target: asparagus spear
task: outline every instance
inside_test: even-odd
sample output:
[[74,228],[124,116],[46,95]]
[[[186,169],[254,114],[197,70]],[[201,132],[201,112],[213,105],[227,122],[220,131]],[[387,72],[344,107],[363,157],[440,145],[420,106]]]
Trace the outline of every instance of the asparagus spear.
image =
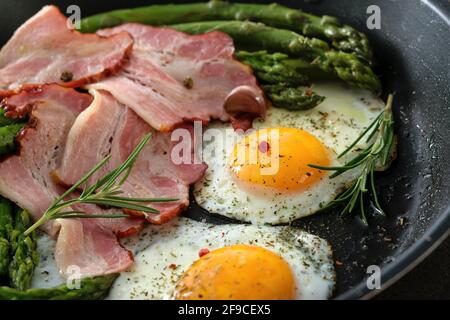
[[263,23],[270,26],[291,30],[309,37],[318,37],[329,42],[335,49],[357,54],[368,61],[372,60],[372,52],[367,37],[348,25],[342,25],[336,18],[328,16],[320,17],[305,13],[299,10],[289,8],[276,4],[267,5],[262,4],[232,3],[214,0],[206,3],[153,5],[139,8],[111,11],[83,19],[81,23],[81,31],[86,32],[93,32],[101,28],[115,26],[127,22],[135,22],[154,25],[167,25],[180,23],[219,20],[246,20]]
[[314,65],[316,64],[320,69],[326,72],[334,73],[341,79],[345,81],[352,86],[371,90],[377,93],[381,93],[381,84],[379,79],[373,72],[370,67],[362,63],[358,59],[351,55],[343,52],[333,51],[329,51],[318,57],[311,63]]
[[12,119],[5,116],[5,110],[1,108],[0,109],[0,127],[1,127],[15,123],[16,122]]
[[35,267],[39,262],[39,258],[36,246],[36,239],[34,233],[27,236],[24,235],[25,230],[31,225],[30,216],[25,210],[19,209],[16,213],[14,224],[14,228],[11,233],[10,237],[10,241],[12,253],[12,259],[9,266],[9,275],[11,287],[21,290],[29,289],[34,272]]
[[17,134],[23,126],[23,122],[27,119],[13,119],[6,117],[4,109],[0,108],[0,156],[11,153],[15,148],[15,138]]
[[291,31],[280,29],[272,28],[260,23],[233,21],[213,21],[209,22],[187,23],[170,26],[176,29],[185,32],[193,34],[199,34],[211,31],[218,30],[228,34],[233,38],[237,47],[241,49],[264,50],[271,52],[277,52],[284,53],[292,57],[296,57],[304,59],[312,63],[323,71],[333,74],[353,86],[369,89],[377,93],[381,91],[381,85],[379,80],[370,67],[360,60],[356,55],[337,51],[329,50],[328,45],[320,40],[306,38]]
[[23,128],[23,124],[12,124],[2,127],[0,127],[0,156],[3,155],[13,152],[16,146],[15,143],[15,138],[19,131]]
[[175,29],[192,34],[200,34],[217,30],[229,34],[234,40],[237,46],[243,49],[253,49],[266,50],[272,52],[279,52],[298,57],[303,56],[307,58],[314,58],[326,51],[331,50],[327,43],[321,40],[308,38],[288,30],[269,27],[261,23],[234,21],[209,21],[207,22],[199,22],[176,24],[169,26]]
[[286,54],[276,53],[271,54],[264,50],[255,52],[239,51],[235,54],[240,61],[252,67],[260,82],[271,83],[278,83],[282,82],[291,85],[305,85],[309,84],[310,80],[309,78],[291,66],[286,64],[286,62],[289,58]]
[[284,108],[290,110],[305,110],[313,108],[319,104],[324,101],[325,97],[318,95],[312,91],[311,87],[287,87],[281,83],[282,84],[265,85],[261,85],[264,91],[275,107]]
[[[255,70],[263,69],[264,70],[270,70],[270,76],[275,77],[275,72],[280,75],[279,81],[286,81],[286,78],[298,79],[298,84],[308,84],[312,81],[317,80],[337,80],[339,79],[335,74],[321,70],[314,64],[302,58],[289,58],[288,55],[280,53],[269,53],[265,50],[252,52],[242,51],[237,51],[235,55],[242,62],[251,66]],[[272,68],[272,64],[275,66]]]
[[[250,52],[240,51],[235,54],[240,61],[252,67],[267,96],[275,107],[285,108],[292,110],[303,110],[312,108],[316,106],[324,100],[324,98],[316,94],[309,88],[310,82],[310,78],[297,69],[294,63],[289,63],[289,58],[287,55],[280,53],[271,54],[266,51]],[[298,66],[310,65],[302,62]]]
[[7,287],[0,287],[0,300],[96,300],[105,298],[118,275],[119,274],[112,274],[103,276],[81,279],[81,289],[70,289],[64,284],[57,287],[44,289],[36,288],[25,290],[23,291]]
[[348,25],[343,25],[336,17],[328,16],[322,16],[322,17],[302,12],[298,12],[298,20],[301,16],[305,18],[305,24],[299,24],[301,30],[295,29],[297,31],[308,37],[317,37],[329,41],[332,47],[337,50],[349,53],[354,53],[371,64],[373,59],[373,52],[368,39],[365,34],[360,32]]
[[11,248],[9,238],[10,238],[10,234],[13,228],[13,208],[12,203],[8,200],[0,196],[0,276],[4,276],[8,274],[8,269],[10,262]]

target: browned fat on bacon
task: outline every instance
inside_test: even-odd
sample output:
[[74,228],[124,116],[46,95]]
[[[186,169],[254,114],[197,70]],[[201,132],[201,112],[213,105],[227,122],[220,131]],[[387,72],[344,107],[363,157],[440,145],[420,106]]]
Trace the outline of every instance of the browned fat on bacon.
[[[203,163],[194,164],[193,145],[189,141],[191,157],[192,163],[182,163],[172,159],[173,146],[181,141],[171,141],[171,134],[158,132],[153,129],[132,110],[119,102],[106,91],[90,90],[94,97],[93,103],[78,117],[69,133],[61,165],[56,174],[61,182],[66,185],[73,185],[87,172],[101,160],[110,154],[111,159],[105,167],[91,179],[95,180],[123,163],[143,137],[148,133],[152,133],[152,137],[139,155],[129,176],[122,187],[123,196],[138,198],[165,198],[178,199],[177,201],[164,203],[154,203],[148,204],[161,212],[158,214],[148,214],[148,221],[158,224],[168,221],[189,205],[189,185],[197,181],[203,176],[206,167]],[[188,139],[193,139],[192,125],[183,125],[186,135]],[[140,212],[129,212],[133,214],[144,215]]]
[[[212,119],[235,122],[242,115],[246,118],[265,115],[266,103],[263,94],[249,68],[233,59],[234,47],[232,39],[226,34],[219,32],[212,32],[201,35],[190,35],[167,28],[158,28],[137,24],[125,24],[111,29],[99,30],[98,35],[109,36],[126,31],[134,37],[134,45],[130,60],[119,74],[89,86],[110,92],[116,99],[133,110],[157,131],[169,131],[185,121],[200,120],[206,123]],[[228,113],[225,106],[229,107],[233,114]],[[248,126],[250,121],[239,122]],[[250,109],[251,115],[246,114]]]
[[[57,197],[66,190],[53,182],[52,171],[59,167],[66,144],[67,136],[77,116],[91,104],[93,98],[88,94],[80,93],[72,89],[68,89],[55,85],[47,85],[30,91],[24,91],[5,100],[4,104],[12,114],[18,114],[28,113],[30,118],[28,126],[23,130],[18,138],[19,148],[19,153],[3,159],[0,163],[0,194],[14,201],[21,207],[29,211],[34,219],[38,219]],[[59,268],[64,273],[70,265],[78,265],[83,276],[90,276],[117,272],[122,271],[129,267],[133,261],[128,251],[121,247],[117,239],[117,235],[126,235],[136,232],[141,228],[143,223],[142,219],[72,219],[68,220],[58,220],[46,224],[44,229],[50,234],[58,237],[55,256]],[[80,210],[98,214],[112,212],[92,205],[84,205],[79,207],[68,208],[68,210]]]
[[24,84],[42,84],[57,83],[67,87],[73,87],[80,86],[92,81],[97,81],[104,75],[109,75],[117,70],[128,56],[132,48],[133,41],[129,34],[125,32],[106,37],[92,34],[82,34],[69,28],[67,18],[54,6],[46,6],[19,28],[0,52],[0,96],[10,95]]

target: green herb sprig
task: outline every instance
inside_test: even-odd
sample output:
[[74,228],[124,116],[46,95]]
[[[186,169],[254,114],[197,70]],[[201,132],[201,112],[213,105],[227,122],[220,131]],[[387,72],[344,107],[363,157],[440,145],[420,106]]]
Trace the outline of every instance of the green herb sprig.
[[383,215],[385,215],[378,198],[375,185],[375,171],[380,167],[386,168],[391,158],[395,138],[394,129],[394,122],[392,113],[393,95],[389,95],[385,109],[368,127],[345,151],[340,154],[338,158],[341,158],[355,148],[358,143],[367,136],[366,142],[370,143],[368,147],[362,150],[359,154],[342,166],[336,167],[326,167],[310,164],[309,166],[316,169],[335,172],[330,177],[331,179],[337,177],[350,170],[357,168],[361,168],[361,172],[357,180],[344,192],[326,206],[321,210],[325,210],[340,204],[347,203],[341,214],[345,214],[353,212],[357,204],[359,204],[361,216],[363,223],[367,225],[368,223],[364,207],[364,195],[370,191],[372,195],[375,208]]
[[[119,218],[130,217],[125,214],[88,214],[82,211],[64,211],[72,206],[79,204],[91,204],[143,212],[145,215],[150,214],[158,214],[160,211],[140,203],[170,202],[175,201],[178,199],[160,198],[132,198],[119,196],[123,193],[121,187],[129,176],[137,157],[151,137],[151,134],[147,134],[141,141],[135,149],[125,161],[117,168],[106,174],[91,185],[86,185],[90,178],[103,167],[104,167],[111,157],[110,155],[105,158],[83,177],[63,194],[54,200],[52,204],[44,213],[40,219],[25,231],[25,235],[29,234],[46,222],[50,220],[65,218]],[[82,192],[78,197],[67,200],[67,198],[85,184]]]

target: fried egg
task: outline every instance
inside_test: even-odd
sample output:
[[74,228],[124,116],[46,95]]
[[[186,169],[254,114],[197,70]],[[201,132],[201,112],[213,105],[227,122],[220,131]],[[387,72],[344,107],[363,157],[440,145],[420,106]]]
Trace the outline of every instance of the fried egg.
[[[140,234],[122,240],[122,244],[135,255],[135,264],[128,270],[121,273],[111,288],[108,299],[178,299],[182,300],[197,299],[324,299],[332,297],[336,278],[331,246],[323,239],[296,228],[285,226],[275,227],[247,225],[214,225],[181,217],[160,226],[152,225],[146,227]],[[36,268],[32,283],[32,288],[48,288],[57,286],[66,282],[59,272],[54,259],[55,240],[44,234],[38,236],[38,251],[40,255],[40,262]]]
[[111,289],[108,299],[217,299],[221,300],[232,299],[326,299],[331,297],[335,284],[335,274],[331,248],[325,240],[301,230],[290,227],[277,227],[242,225],[213,225],[184,218],[180,218],[160,226],[149,226],[137,236],[124,241],[124,245],[135,252],[135,263],[131,269],[121,274]]
[[[334,83],[323,83],[315,87],[316,92],[326,97],[325,101],[314,109],[303,111],[292,111],[275,108],[269,109],[265,120],[259,119],[254,121],[254,130],[247,132],[233,131],[228,124],[215,123],[205,132],[203,143],[203,160],[208,166],[204,178],[195,184],[193,193],[197,203],[207,211],[239,220],[259,224],[274,224],[288,223],[299,218],[310,215],[318,211],[329,203],[358,177],[359,169],[351,170],[336,178],[330,179],[330,171],[310,168],[309,164],[330,167],[340,166],[356,155],[352,151],[342,158],[337,158],[374,120],[382,111],[384,107],[382,100],[365,90],[348,88],[344,84]],[[367,141],[362,139],[355,149],[367,147]]]

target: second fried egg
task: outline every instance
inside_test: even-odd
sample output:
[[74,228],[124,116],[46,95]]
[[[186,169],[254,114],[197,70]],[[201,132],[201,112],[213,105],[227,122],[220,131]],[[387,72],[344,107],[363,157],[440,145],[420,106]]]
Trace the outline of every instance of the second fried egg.
[[224,300],[256,300],[325,299],[330,298],[334,290],[336,278],[331,246],[325,240],[297,228],[286,226],[275,227],[246,225],[214,225],[180,217],[160,226],[150,225],[138,235],[124,240],[123,244],[135,253],[135,263],[132,268],[122,273],[111,288],[109,299],[131,299]]

